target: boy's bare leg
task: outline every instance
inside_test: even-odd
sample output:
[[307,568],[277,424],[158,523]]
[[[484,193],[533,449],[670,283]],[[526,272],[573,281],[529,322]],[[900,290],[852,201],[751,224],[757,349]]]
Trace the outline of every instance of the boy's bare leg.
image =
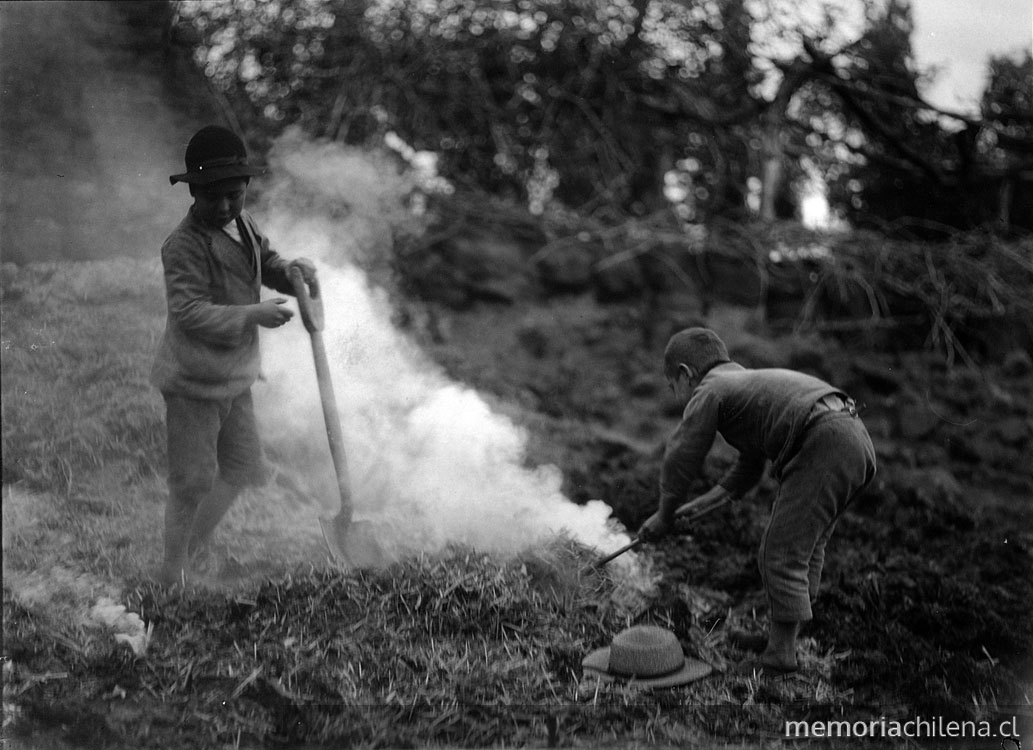
[[240,493],[241,487],[229,484],[220,477],[215,480],[211,489],[202,500],[193,519],[192,528],[190,532],[188,548],[188,554],[193,555],[205,546],[210,540],[218,524],[228,511]]
[[796,643],[801,624],[797,621],[789,622],[771,621],[770,625],[768,643],[760,658],[761,664],[782,671],[790,671],[797,669]]
[[197,505],[172,492],[168,498],[165,511],[164,560],[160,575],[161,584],[170,585],[184,581],[184,573],[187,561],[188,540],[193,523]]

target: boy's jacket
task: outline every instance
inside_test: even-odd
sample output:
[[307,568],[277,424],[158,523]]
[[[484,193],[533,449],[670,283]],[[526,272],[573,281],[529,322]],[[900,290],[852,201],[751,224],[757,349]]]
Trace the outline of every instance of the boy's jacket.
[[701,476],[704,460],[718,432],[739,454],[737,460],[718,483],[737,497],[743,495],[759,482],[767,461],[772,461],[773,476],[777,479],[796,450],[815,403],[825,395],[836,394],[846,398],[846,394],[816,377],[786,369],[746,369],[733,361],[714,367],[704,376],[686,405],[681,422],[668,442],[661,471],[661,497],[671,497],[672,508],[683,501],[692,482]]
[[259,233],[251,216],[244,211],[236,221],[244,248],[223,231],[209,228],[196,218],[192,209],[165,242],[161,250],[168,310],[166,326],[152,370],[151,381],[162,392],[202,399],[232,398],[246,391],[259,376],[260,362],[257,325],[247,323],[243,306],[259,303],[262,284],[286,294],[294,295],[287,273],[289,264],[270,248],[268,240]]

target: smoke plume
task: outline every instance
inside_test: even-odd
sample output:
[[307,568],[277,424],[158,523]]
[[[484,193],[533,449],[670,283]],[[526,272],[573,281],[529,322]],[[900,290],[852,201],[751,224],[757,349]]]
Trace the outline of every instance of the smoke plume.
[[[261,227],[284,257],[309,256],[318,266],[326,319],[323,335],[329,356],[354,489],[357,516],[381,520],[400,547],[432,552],[456,542],[485,550],[514,552],[562,534],[607,551],[629,540],[608,521],[609,508],[599,500],[578,506],[562,495],[560,470],[553,466],[527,466],[528,433],[509,418],[494,412],[478,392],[452,381],[392,324],[392,310],[386,293],[371,283],[359,266],[389,248],[393,220],[403,220],[405,196],[413,187],[405,172],[390,162],[334,144],[308,142],[291,132],[278,142],[270,157],[274,183],[264,188],[265,206],[256,211]],[[292,460],[300,483],[324,477],[318,489],[328,512],[335,511],[336,494],[326,479],[330,466],[328,454],[310,447],[326,441],[308,338],[298,318],[292,325],[263,337],[264,384],[256,390],[266,434],[274,434],[283,453],[309,456],[312,464],[300,467]]]

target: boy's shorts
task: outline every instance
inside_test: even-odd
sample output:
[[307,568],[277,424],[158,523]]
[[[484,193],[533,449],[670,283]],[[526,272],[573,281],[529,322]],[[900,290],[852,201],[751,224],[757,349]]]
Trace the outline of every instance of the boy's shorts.
[[170,491],[184,497],[209,491],[218,476],[234,487],[263,484],[266,472],[253,407],[252,397],[249,390],[234,398],[221,400],[201,400],[173,394],[165,394],[169,481]]

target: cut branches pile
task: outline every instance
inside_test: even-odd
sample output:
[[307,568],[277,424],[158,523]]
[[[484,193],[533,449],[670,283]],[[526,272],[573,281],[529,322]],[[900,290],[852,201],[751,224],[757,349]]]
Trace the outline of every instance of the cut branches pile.
[[959,234],[943,244],[894,242],[862,233],[844,237],[832,246],[830,256],[821,262],[818,281],[809,295],[796,327],[836,330],[883,327],[908,328],[920,332],[929,348],[942,354],[950,367],[959,358],[971,366],[987,351],[975,351],[975,347],[994,327],[1021,338],[1033,334],[1033,301],[1028,294],[1033,282],[1033,241],[1010,243],[988,234]]

